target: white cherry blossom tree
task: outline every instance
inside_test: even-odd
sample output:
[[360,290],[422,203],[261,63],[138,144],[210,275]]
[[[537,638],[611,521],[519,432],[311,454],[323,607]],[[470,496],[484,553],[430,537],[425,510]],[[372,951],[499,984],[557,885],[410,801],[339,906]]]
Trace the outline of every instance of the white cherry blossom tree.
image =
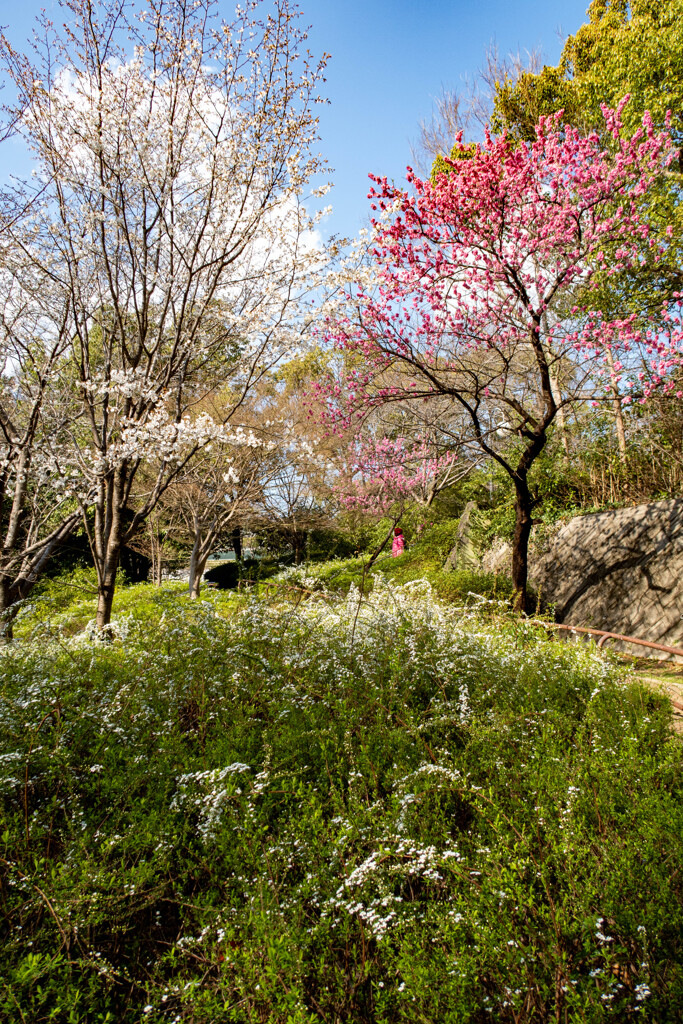
[[193,599],[199,598],[202,578],[210,553],[235,529],[240,526],[258,504],[265,484],[272,469],[271,446],[262,442],[252,430],[236,429],[218,435],[189,461],[162,498],[161,507],[170,521],[176,524],[175,533],[191,541],[189,572],[189,596]]
[[[178,472],[234,415],[261,377],[300,342],[307,326],[307,299],[323,264],[304,202],[312,177],[321,171],[314,109],[325,63],[308,54],[298,12],[290,0],[244,3],[230,25],[220,20],[218,0],[151,0],[137,11],[124,0],[61,0],[66,23],[58,28],[44,18],[31,54],[17,54],[3,38],[0,59],[18,97],[15,124],[34,155],[33,179],[17,190],[17,202],[25,212],[6,228],[6,241],[25,253],[27,271],[50,281],[55,315],[44,341],[49,348],[62,333],[69,339],[72,397],[79,412],[69,431],[70,455],[65,472],[78,474],[78,493],[98,575],[97,627],[109,624],[121,548],[134,535]],[[193,415],[192,409],[217,387],[228,383],[231,399],[221,424]],[[142,462],[151,458],[158,469],[145,497],[130,511],[133,484]]]

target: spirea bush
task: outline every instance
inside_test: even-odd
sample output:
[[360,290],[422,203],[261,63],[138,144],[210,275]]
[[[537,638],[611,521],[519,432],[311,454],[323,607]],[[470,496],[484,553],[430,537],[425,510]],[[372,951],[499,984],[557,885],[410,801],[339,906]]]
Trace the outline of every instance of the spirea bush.
[[251,1024],[467,1022],[672,1021],[683,1018],[683,866],[682,753],[665,700],[621,679],[616,665],[589,646],[557,642],[541,628],[502,614],[496,621],[437,604],[424,582],[392,589],[379,578],[363,604],[353,589],[343,601],[322,593],[298,604],[241,599],[228,605],[220,594],[191,604],[180,593],[140,586],[123,592],[113,640],[105,643],[89,628],[69,637],[66,625],[35,632],[0,653],[2,951],[0,955],[0,1019],[14,1022]]

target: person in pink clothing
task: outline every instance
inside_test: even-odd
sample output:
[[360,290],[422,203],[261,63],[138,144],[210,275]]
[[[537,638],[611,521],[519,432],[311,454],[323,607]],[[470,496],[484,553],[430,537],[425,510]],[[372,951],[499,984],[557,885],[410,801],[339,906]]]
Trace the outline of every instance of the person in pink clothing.
[[392,557],[398,557],[405,551],[405,541],[401,527],[394,527],[394,536],[392,544]]

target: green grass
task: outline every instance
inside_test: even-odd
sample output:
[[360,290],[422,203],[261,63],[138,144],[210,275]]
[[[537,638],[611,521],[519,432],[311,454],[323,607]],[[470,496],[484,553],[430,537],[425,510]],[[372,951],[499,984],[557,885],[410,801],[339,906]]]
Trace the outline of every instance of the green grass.
[[617,662],[587,646],[563,644],[542,629],[503,614],[491,620],[436,601],[423,582],[390,587],[379,573],[367,603],[320,594],[297,605],[215,593],[192,605],[176,588],[126,587],[116,596],[116,640],[102,644],[84,629],[91,605],[49,590],[22,614],[23,640],[0,652],[0,876],[1,884],[0,1020],[77,1024],[160,1022],[294,1024],[344,1021],[359,1024],[586,1021],[675,1021],[683,1018],[683,748],[670,732],[670,708],[666,699],[623,681]]
[[[15,621],[14,634],[23,643],[36,639],[39,643],[45,636],[67,638],[94,630],[97,601],[97,589],[94,570],[82,569],[42,584],[22,606]],[[131,627],[153,629],[166,617],[191,604],[187,583],[167,582],[160,588],[147,584],[124,585],[122,577],[118,583],[113,606],[114,626],[119,638],[127,636]],[[238,591],[217,591],[206,586],[201,596],[203,600],[210,600],[216,608],[226,610],[243,602],[244,596]]]

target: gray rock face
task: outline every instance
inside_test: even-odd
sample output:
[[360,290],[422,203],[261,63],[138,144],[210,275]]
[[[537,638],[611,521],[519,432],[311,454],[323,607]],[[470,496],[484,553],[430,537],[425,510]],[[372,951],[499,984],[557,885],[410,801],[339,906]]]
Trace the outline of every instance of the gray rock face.
[[468,501],[459,521],[457,534],[454,546],[451,550],[444,566],[444,571],[451,571],[457,569],[479,569],[479,560],[473,542],[471,534],[471,517],[477,507],[475,501]]
[[683,646],[683,498],[574,518],[554,536],[545,555],[532,568],[531,575],[545,602],[555,604],[558,621],[573,625],[583,625],[676,646]]

